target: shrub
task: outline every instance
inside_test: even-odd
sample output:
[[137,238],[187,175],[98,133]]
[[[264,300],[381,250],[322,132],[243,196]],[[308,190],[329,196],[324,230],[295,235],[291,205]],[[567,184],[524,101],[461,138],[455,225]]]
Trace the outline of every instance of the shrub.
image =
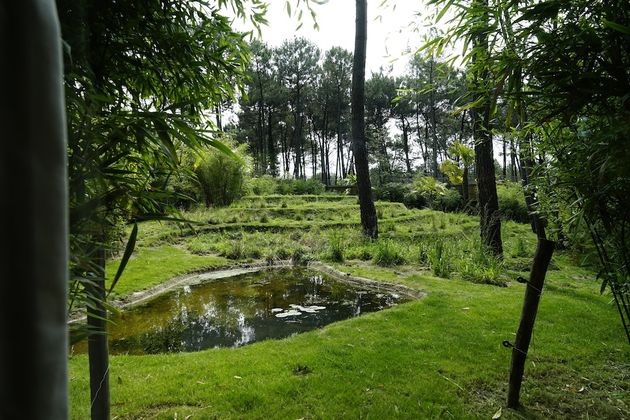
[[180,209],[185,209],[187,210],[199,203],[203,199],[199,183],[195,175],[187,169],[181,173],[175,174],[168,178],[167,187],[168,191],[173,192],[173,196],[167,200],[169,203]]
[[404,203],[405,195],[410,192],[410,188],[407,184],[391,182],[383,185],[375,189],[375,196],[379,200]]
[[220,253],[220,255],[224,256],[229,259],[236,260],[240,259],[245,257],[245,246],[243,240],[231,240]]
[[403,202],[407,208],[422,208],[426,207],[427,203],[427,199],[421,192],[417,191],[408,191],[403,198]]
[[305,195],[309,194],[316,195],[323,193],[325,188],[324,185],[317,179],[313,178],[308,180],[300,179],[294,180],[293,190],[293,194],[298,195]]
[[454,189],[446,189],[442,194],[438,195],[432,200],[431,204],[431,208],[447,212],[453,212],[458,210],[463,206],[462,197],[458,191]]
[[446,193],[447,189],[446,184],[443,183],[430,176],[426,176],[420,175],[415,178],[413,182],[413,187],[414,191],[417,191],[423,195],[427,200],[427,201],[431,202],[437,197]]
[[309,260],[310,260],[310,256],[308,255],[307,251],[301,248],[296,248],[293,252],[291,256],[291,261],[294,266],[307,265]]
[[251,194],[256,195],[267,195],[274,194],[276,190],[276,182],[272,176],[268,175],[263,175],[263,176],[250,179],[248,182],[248,189]]
[[292,179],[278,179],[276,183],[276,188],[275,192],[278,194],[283,195],[289,195],[293,194]]
[[502,185],[497,185],[497,190],[499,207],[502,217],[505,219],[511,220],[522,223],[528,223],[530,218],[525,201],[523,189],[519,184],[512,182],[507,182]]
[[[208,149],[202,152],[200,162],[195,166],[194,172],[199,183],[206,206],[216,205],[221,206],[228,205],[243,195],[245,191],[245,180],[248,173],[248,167],[245,156],[244,145],[234,149],[234,153],[242,159],[240,160],[235,158],[215,149]],[[228,145],[231,145],[228,137],[221,140]]]
[[405,261],[402,251],[398,244],[390,240],[379,240],[376,244],[374,255],[374,261],[377,265],[386,267],[403,264]]
[[278,179],[275,192],[282,195],[316,195],[324,192],[325,186],[317,179],[313,178],[308,180],[300,179]]

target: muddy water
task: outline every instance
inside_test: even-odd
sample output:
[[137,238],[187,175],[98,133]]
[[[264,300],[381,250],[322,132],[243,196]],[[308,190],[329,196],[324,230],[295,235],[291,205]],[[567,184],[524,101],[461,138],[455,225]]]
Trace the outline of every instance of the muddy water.
[[[341,320],[380,310],[410,299],[382,288],[376,289],[347,283],[330,276],[306,269],[271,269],[213,281],[198,285],[181,287],[146,304],[121,314],[110,327],[110,352],[114,354],[145,354],[169,352],[194,351],[217,347],[237,347],[260,340],[282,338],[317,328]],[[85,342],[75,346],[74,352],[85,352]]]

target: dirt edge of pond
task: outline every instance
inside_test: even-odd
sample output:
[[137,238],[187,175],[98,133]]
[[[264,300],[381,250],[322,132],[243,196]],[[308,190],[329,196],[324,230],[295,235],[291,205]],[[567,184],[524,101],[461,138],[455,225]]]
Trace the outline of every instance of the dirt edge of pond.
[[[171,278],[165,282],[147,289],[135,292],[120,299],[109,302],[110,305],[120,310],[127,310],[142,304],[174,289],[181,286],[198,284],[209,280],[213,280],[270,269],[298,267],[289,260],[275,262],[271,264],[263,262],[236,265],[224,268],[189,273]],[[426,296],[426,292],[410,288],[404,285],[379,281],[361,277],[353,276],[318,261],[308,263],[305,267],[325,273],[343,281],[376,289],[384,289],[408,296],[414,299],[419,299]],[[85,320],[87,316],[80,314],[69,316],[69,323],[75,323]]]

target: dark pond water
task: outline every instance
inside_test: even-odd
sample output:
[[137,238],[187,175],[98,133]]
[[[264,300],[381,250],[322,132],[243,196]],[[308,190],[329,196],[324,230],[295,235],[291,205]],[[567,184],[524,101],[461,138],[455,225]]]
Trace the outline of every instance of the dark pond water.
[[[270,269],[191,286],[185,286],[157,298],[149,303],[121,314],[110,327],[110,352],[136,354],[193,351],[216,347],[235,347],[267,339],[282,338],[310,330],[341,320],[380,310],[410,299],[382,289],[377,290],[344,282],[327,275],[304,269]],[[75,352],[85,351],[84,344],[75,347]]]

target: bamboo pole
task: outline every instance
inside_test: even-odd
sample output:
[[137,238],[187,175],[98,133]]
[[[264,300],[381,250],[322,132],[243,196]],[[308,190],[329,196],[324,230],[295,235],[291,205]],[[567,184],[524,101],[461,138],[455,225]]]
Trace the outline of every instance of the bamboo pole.
[[508,408],[518,408],[519,404],[520,392],[525,365],[541,295],[544,285],[545,277],[555,246],[555,242],[539,237],[537,248],[534,258],[529,280],[527,284],[520,323],[515,342],[512,346],[508,341],[503,343],[512,347],[512,358],[508,392]]

